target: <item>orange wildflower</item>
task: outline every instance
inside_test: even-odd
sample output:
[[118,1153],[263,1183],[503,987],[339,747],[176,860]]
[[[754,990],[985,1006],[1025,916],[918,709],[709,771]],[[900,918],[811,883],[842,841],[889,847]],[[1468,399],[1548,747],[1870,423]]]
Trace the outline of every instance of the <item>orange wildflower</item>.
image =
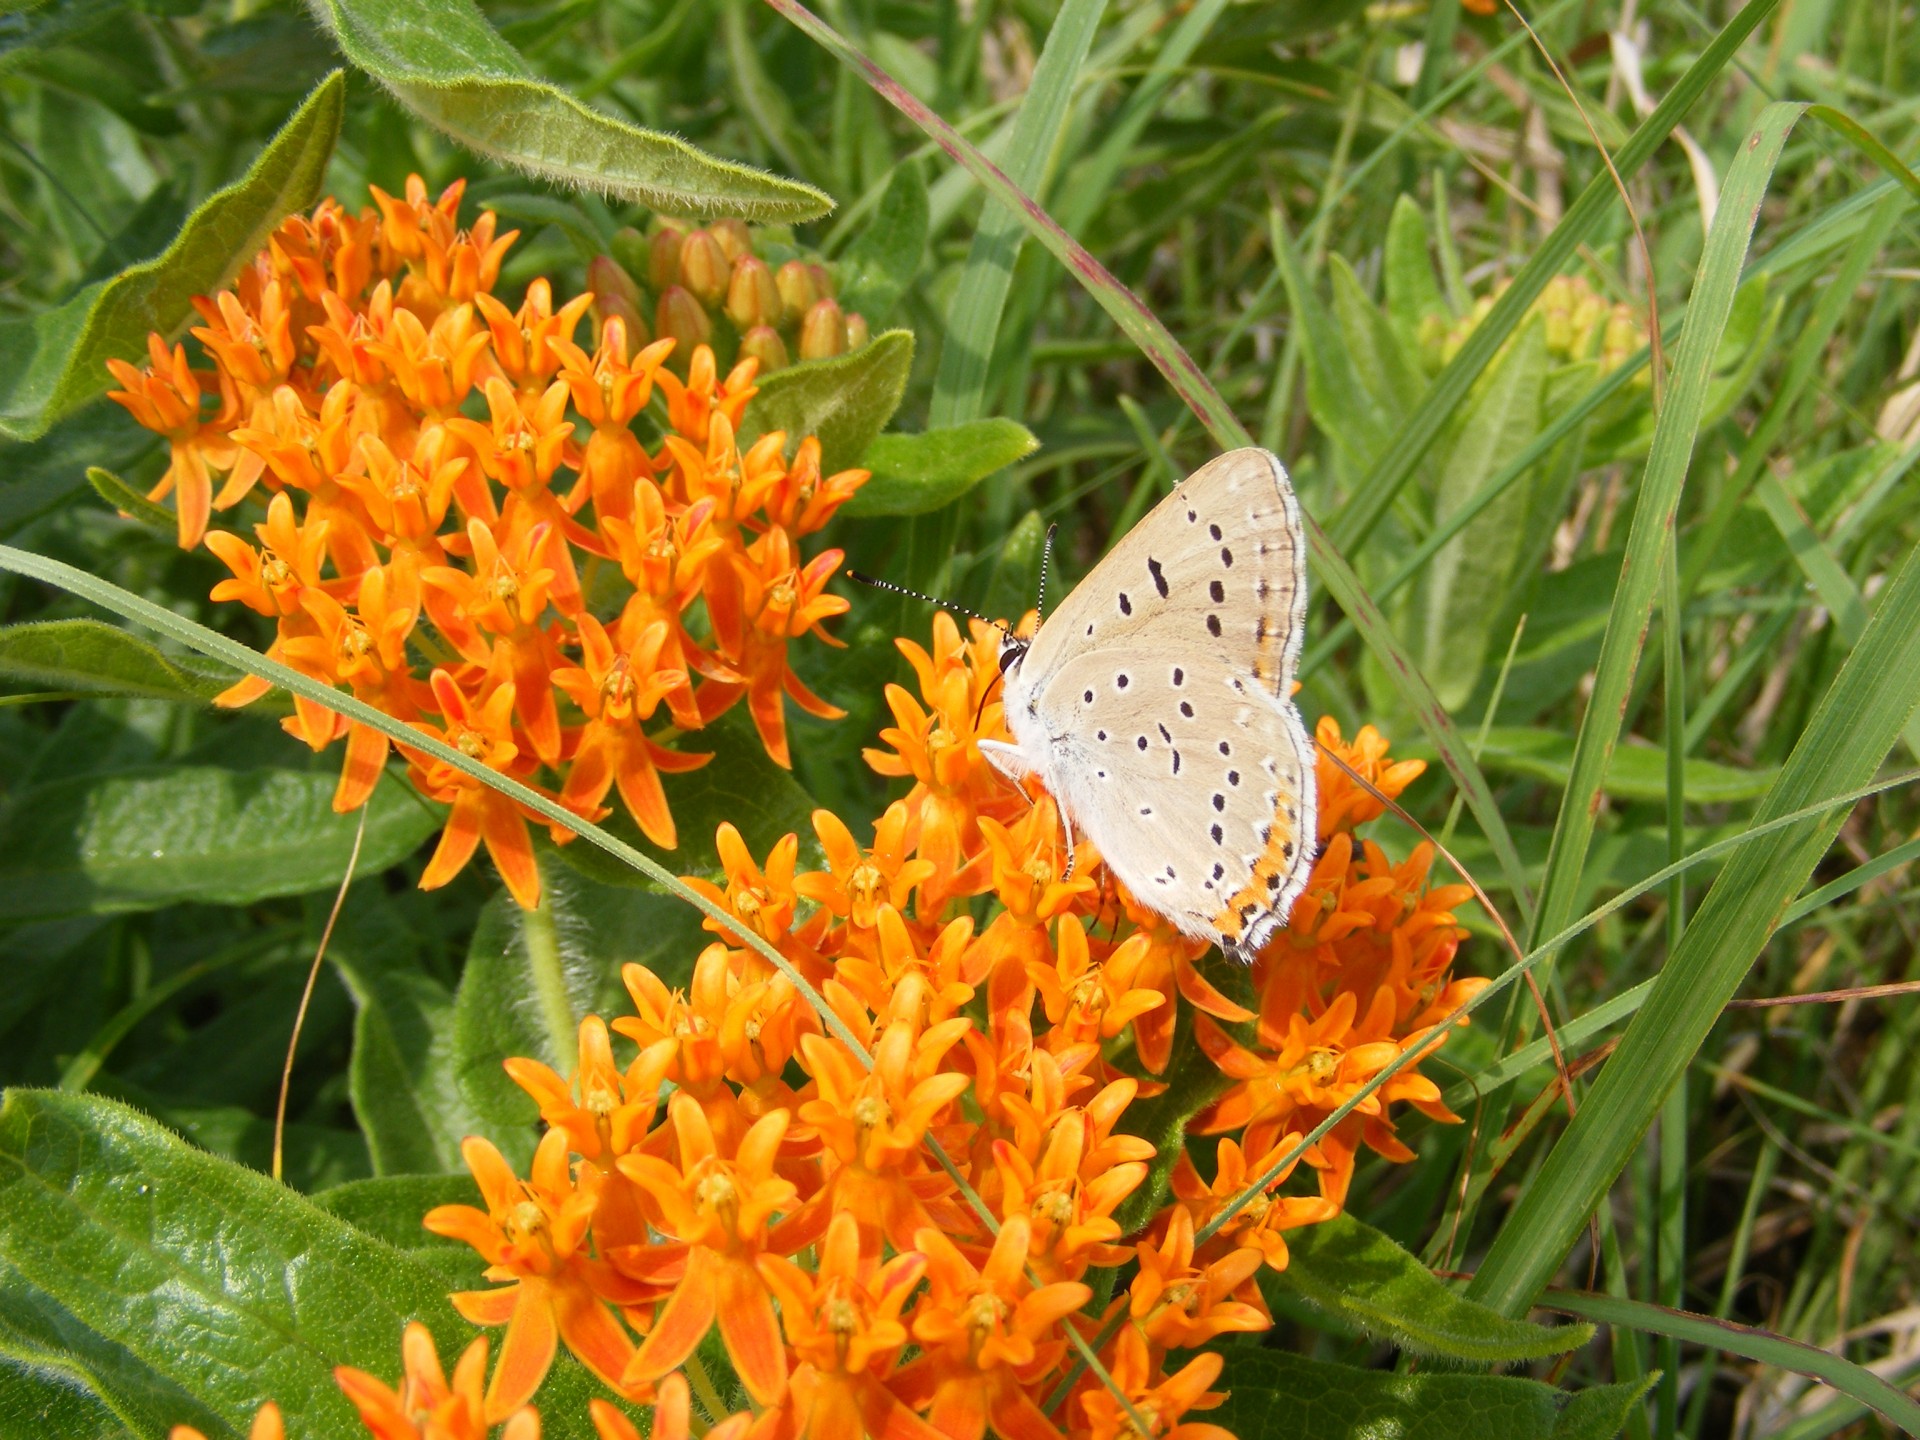
[[[486,1337],[476,1338],[460,1356],[450,1385],[442,1368],[429,1330],[417,1321],[407,1325],[402,1338],[403,1377],[396,1390],[361,1370],[345,1366],[335,1368],[336,1381],[376,1440],[487,1440],[491,1428],[482,1394],[488,1348]],[[508,1415],[500,1440],[539,1440],[539,1414],[530,1406],[522,1406]]]
[[[266,1401],[260,1405],[250,1426],[248,1440],[284,1440],[284,1424],[282,1414],[277,1404],[272,1401]],[[170,1428],[168,1440],[206,1440],[204,1434],[196,1428],[183,1424],[177,1424]]]
[[484,1398],[487,1423],[499,1423],[527,1402],[546,1375],[561,1339],[581,1362],[618,1392],[634,1346],[596,1290],[594,1281],[601,1264],[587,1253],[587,1237],[600,1185],[599,1172],[588,1167],[575,1180],[568,1159],[567,1131],[548,1131],[536,1152],[529,1181],[519,1181],[493,1144],[474,1136],[462,1142],[462,1153],[488,1208],[446,1204],[429,1211],[423,1222],[429,1231],[471,1244],[488,1262],[487,1278],[506,1283],[493,1290],[455,1293],[453,1303],[463,1316],[476,1325],[507,1327],[498,1364]]

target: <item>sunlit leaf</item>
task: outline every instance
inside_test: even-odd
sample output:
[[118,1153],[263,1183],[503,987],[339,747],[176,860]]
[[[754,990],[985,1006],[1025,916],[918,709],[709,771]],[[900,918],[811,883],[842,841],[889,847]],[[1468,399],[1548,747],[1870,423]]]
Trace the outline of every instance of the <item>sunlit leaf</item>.
[[535,175],[675,212],[726,215],[766,221],[801,221],[825,214],[833,204],[825,194],[806,185],[711,156],[674,136],[641,128],[587,106],[538,76],[469,0],[317,0],[314,9],[351,62],[370,74],[412,111],[478,154]]
[[900,404],[912,364],[914,340],[910,331],[895,329],[878,335],[858,350],[833,358],[799,363],[763,378],[746,412],[743,433],[757,435],[777,430],[786,432],[790,444],[806,434],[820,437],[823,471],[826,475],[858,464]]
[[893,433],[877,436],[859,462],[873,474],[845,507],[844,513],[857,516],[909,516],[934,511],[965,494],[981,480],[1032,453],[1040,442],[1023,426],[1004,418],[991,418],[915,434]]

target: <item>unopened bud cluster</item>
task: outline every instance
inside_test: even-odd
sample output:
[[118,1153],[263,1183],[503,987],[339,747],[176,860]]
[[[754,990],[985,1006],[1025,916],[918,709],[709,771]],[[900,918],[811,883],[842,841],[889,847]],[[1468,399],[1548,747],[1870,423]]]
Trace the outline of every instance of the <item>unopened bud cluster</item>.
[[601,316],[618,315],[634,336],[676,339],[678,356],[701,344],[713,346],[726,363],[753,357],[764,375],[796,361],[831,358],[866,344],[870,327],[860,313],[843,311],[829,267],[791,253],[791,247],[763,232],[757,239],[742,220],[724,218],[699,229],[658,221],[647,236],[628,228],[614,237],[612,253],[593,260],[587,277]]
[[[1568,363],[1597,357],[1602,374],[1610,373],[1647,344],[1647,330],[1639,315],[1627,303],[1608,303],[1578,274],[1551,278],[1528,312],[1543,317],[1547,350],[1551,358]],[[1428,315],[1421,324],[1418,335],[1424,362],[1435,371],[1450,362],[1492,309],[1510,282],[1504,279],[1476,300],[1466,315],[1450,320],[1442,315]]]

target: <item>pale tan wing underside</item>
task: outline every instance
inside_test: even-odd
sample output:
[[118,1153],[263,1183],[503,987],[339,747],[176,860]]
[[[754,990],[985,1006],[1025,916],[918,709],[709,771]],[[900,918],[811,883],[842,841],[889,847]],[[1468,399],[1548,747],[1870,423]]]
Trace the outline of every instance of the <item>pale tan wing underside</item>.
[[1037,717],[1048,739],[1047,779],[1075,823],[1095,841],[1111,868],[1142,902],[1168,915],[1184,930],[1246,953],[1282,924],[1312,865],[1314,837],[1313,746],[1289,697],[1305,603],[1305,546],[1296,506],[1279,461],[1262,450],[1241,450],[1218,457],[1183,483],[1134,528],[1046,620],[1022,667],[1044,682],[1037,694]]

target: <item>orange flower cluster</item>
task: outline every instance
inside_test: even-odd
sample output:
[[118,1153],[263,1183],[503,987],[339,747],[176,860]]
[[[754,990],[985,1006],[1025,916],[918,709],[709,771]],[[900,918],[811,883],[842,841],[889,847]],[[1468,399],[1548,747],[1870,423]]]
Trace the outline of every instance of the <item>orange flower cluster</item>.
[[[174,494],[181,546],[206,545],[233,573],[211,593],[274,619],[279,634],[267,653],[526,783],[554,776],[545,793],[589,820],[605,816],[613,789],[648,839],[671,848],[677,834],[658,775],[698,767],[709,757],[672,749],[644,730],[663,705],[675,731],[697,730],[744,698],[769,755],[788,765],[785,699],[824,717],[841,713],[805,688],[788,664],[788,644],[848,607],[824,588],[843,557],[834,549],[804,559],[801,546],[867,478],[862,470],[822,476],[818,441],[771,432],[743,450],[735,437],[755,388],[752,358],[722,377],[707,346],[693,348],[683,379],[662,368],[673,339],[635,349],[619,316],[603,319],[591,351],[574,342],[592,294],[557,305],[546,280],[533,281],[516,311],[491,293],[515,231],[496,236],[493,214],[459,226],[460,182],[432,201],[416,176],[399,198],[374,190],[378,206],[354,217],[332,200],[284,223],[231,291],[196,301],[210,370],[194,370],[184,349],[152,336],[146,370],[113,360],[118,402],[170,444],[170,464],[153,495]],[[540,890],[524,811],[487,786],[403,747],[419,789],[451,810],[422,886],[446,884],[484,843],[516,899],[531,908]],[[285,727],[316,750],[347,740],[336,810],[363,806],[390,754],[386,736],[300,700]],[[267,500],[251,539],[207,525],[252,497]],[[248,678],[219,697],[234,707],[259,698],[268,685]],[[650,451],[631,427],[650,408],[661,442]],[[704,606],[703,634],[688,628],[695,604]]]
[[[1221,1440],[1226,1432],[1185,1416],[1212,1403],[1223,1357],[1197,1347],[1272,1323],[1255,1277],[1288,1264],[1285,1231],[1338,1213],[1361,1145],[1404,1160],[1389,1114],[1396,1101],[1449,1121],[1437,1088],[1410,1064],[1303,1156],[1317,1185],[1283,1194],[1284,1171],[1201,1238],[1311,1128],[1400,1055],[1438,1049],[1446,1015],[1482,982],[1450,979],[1463,889],[1428,886],[1425,848],[1397,867],[1353,830],[1383,809],[1337,762],[1321,760],[1321,857],[1290,926],[1256,962],[1247,1010],[1201,974],[1203,951],[1119,888],[1081,842],[1079,873],[1064,876],[1065,842],[1051,798],[1014,790],[981,756],[979,739],[1002,737],[995,631],[977,623],[968,638],[941,614],[930,650],[901,640],[921,694],[888,688],[895,724],[868,758],[879,772],[913,779],[863,844],[830,812],[813,816],[828,868],[802,873],[791,834],[760,861],[729,826],[718,835],[726,883],[690,882],[785,959],[778,968],[720,923],[682,991],[637,964],[624,971],[633,1014],[583,1022],[573,1077],[526,1058],[505,1062],[549,1126],[525,1180],[482,1138],[464,1144],[484,1204],[432,1210],[427,1228],[475,1246],[497,1287],[453,1297],[475,1324],[506,1327],[484,1412],[498,1422],[530,1401],[561,1344],[631,1401],[681,1404],[683,1369],[711,1396],[701,1345],[715,1329],[751,1407],[726,1423],[756,1440],[887,1435],[892,1440],[1110,1440],[1137,1435]],[[1134,1101],[1174,1084],[1205,1105],[1194,1128],[1219,1140],[1155,1175],[1156,1145],[1128,1129]],[[1351,744],[1323,720],[1323,746],[1391,796],[1421,772],[1367,728]],[[1076,1369],[1075,1337],[1098,1346],[1119,1395]],[[1199,1044],[1172,1066],[1181,998]],[[614,1058],[614,1033],[633,1043],[625,1066]]]

